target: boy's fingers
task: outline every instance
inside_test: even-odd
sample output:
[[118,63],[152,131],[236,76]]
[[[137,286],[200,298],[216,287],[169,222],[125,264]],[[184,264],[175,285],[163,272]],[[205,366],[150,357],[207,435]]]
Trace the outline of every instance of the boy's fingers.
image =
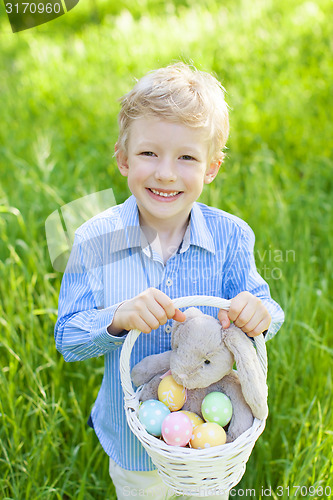
[[[243,329],[244,332],[248,334],[249,332],[258,331],[258,325],[262,323],[264,324],[265,316],[265,311],[261,310],[255,312],[251,318],[243,325],[236,325]],[[267,328],[263,328],[263,330],[261,331],[263,331]]]
[[267,327],[267,321],[266,319],[262,321],[254,328],[254,329],[248,332],[246,332],[249,337],[254,337],[259,335],[265,331],[267,331],[269,326],[269,323]]
[[138,318],[135,323],[135,326],[132,327],[135,329],[137,329],[143,333],[147,334],[151,332],[152,328],[151,327],[147,322],[140,318]]
[[249,313],[249,309],[257,309],[261,302],[259,298],[254,296],[249,292],[245,291],[240,293],[231,300],[230,308],[228,314],[229,318],[238,326],[237,322],[238,318],[244,325],[248,320],[250,320],[253,314]]
[[230,320],[228,314],[228,313],[226,310],[220,309],[218,314],[218,318],[223,328],[226,329],[230,326]]
[[232,299],[230,306],[229,313],[228,311],[228,316],[232,321],[236,323],[237,320],[244,310],[248,304],[245,297],[239,294],[239,295]]
[[166,323],[168,319],[167,314],[164,308],[160,303],[155,300],[153,300],[147,304],[147,307],[149,311],[149,313],[153,315],[156,320],[159,324],[160,325],[153,327],[155,328]]
[[[186,315],[178,309],[175,308],[173,303],[170,298],[166,294],[161,291],[157,289],[152,288],[148,290],[151,295],[152,299],[153,300],[149,300],[149,308],[152,313],[160,320],[161,318],[160,324],[165,324],[167,319],[173,319],[179,322],[184,322],[186,319]],[[162,309],[166,316],[164,319],[164,314],[160,315],[156,314],[156,307],[157,303]],[[160,317],[163,316],[163,318]]]
[[186,317],[179,309],[176,309],[171,299],[165,294],[159,290],[154,290],[154,298],[158,303],[164,310],[166,314],[168,319],[174,319],[181,322],[185,321]]
[[252,322],[252,324],[257,324],[258,322],[258,315],[259,317],[258,311],[252,308],[251,304],[247,304],[242,310],[239,314],[234,320],[235,325],[240,328],[243,329],[244,327],[248,327],[248,324]]

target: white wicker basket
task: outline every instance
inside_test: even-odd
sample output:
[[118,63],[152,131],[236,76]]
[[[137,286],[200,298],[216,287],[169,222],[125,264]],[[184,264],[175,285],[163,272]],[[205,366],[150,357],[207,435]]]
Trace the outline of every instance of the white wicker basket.
[[[245,471],[247,461],[258,438],[265,428],[265,420],[254,419],[253,426],[237,438],[234,442],[202,450],[167,445],[164,441],[149,434],[138,419],[139,398],[140,390],[134,392],[130,376],[130,358],[132,349],[136,340],[141,332],[137,330],[131,330],[124,342],[120,358],[120,373],[124,397],[126,417],[129,427],[142,444],[156,467],[164,483],[174,490],[175,494],[186,495],[206,496],[229,491],[240,481]],[[230,306],[230,301],[220,298],[209,296],[191,296],[174,299],[173,302],[176,307],[205,306],[212,306],[228,310]],[[267,374],[267,356],[264,338],[260,335],[255,338],[256,352],[266,378]]]

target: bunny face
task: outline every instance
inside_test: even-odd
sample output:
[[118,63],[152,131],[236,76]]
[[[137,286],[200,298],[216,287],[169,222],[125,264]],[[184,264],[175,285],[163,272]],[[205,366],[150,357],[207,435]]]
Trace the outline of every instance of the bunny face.
[[231,371],[234,361],[234,357],[224,343],[222,336],[222,328],[219,322],[215,318],[208,316],[202,314],[200,310],[191,308],[185,311],[187,319],[184,323],[176,323],[172,333],[172,350],[170,358],[170,368],[175,381],[189,389],[202,388],[206,387],[213,383],[217,382]]

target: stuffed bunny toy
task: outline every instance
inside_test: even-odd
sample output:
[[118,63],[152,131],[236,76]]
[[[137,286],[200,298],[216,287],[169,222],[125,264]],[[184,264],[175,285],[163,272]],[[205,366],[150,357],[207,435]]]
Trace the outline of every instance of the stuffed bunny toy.
[[[137,387],[143,386],[140,395],[140,400],[158,399],[157,392],[161,378],[169,369],[176,383],[183,385],[187,390],[187,399],[182,409],[194,412],[202,417],[201,408],[202,401],[207,394],[213,391],[218,391],[225,394],[230,398],[233,409],[233,414],[227,432],[227,442],[232,442],[246,430],[252,426],[253,418],[265,419],[268,413],[267,400],[267,385],[254,348],[251,341],[242,330],[233,325],[224,330],[218,320],[202,313],[199,309],[192,307],[185,311],[186,319],[183,323],[175,322],[172,330],[171,345],[173,350],[145,357],[134,367],[131,373],[132,381]],[[233,369],[234,362],[236,362],[237,374]]]

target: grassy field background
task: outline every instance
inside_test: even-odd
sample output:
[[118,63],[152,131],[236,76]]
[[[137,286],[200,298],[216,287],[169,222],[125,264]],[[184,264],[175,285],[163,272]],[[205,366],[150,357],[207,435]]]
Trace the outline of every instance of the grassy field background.
[[112,6],[107,0],[82,2],[68,14],[40,27],[12,35],[2,2],[0,6],[0,86],[1,90],[0,169],[0,498],[19,500],[95,500],[116,498],[109,478],[107,460],[92,430],[85,425],[104,373],[102,358],[67,365],[55,350],[53,334],[61,275],[51,267],[45,235],[45,220],[50,213],[72,200],[111,187],[119,204],[129,195],[125,180],[117,172],[112,150],[117,136],[118,99],[144,72],[180,59],[216,74],[227,90],[227,100],[230,107],[231,129],[227,159],[215,183],[205,190],[200,200],[239,215],[250,224],[256,235],[255,253],[258,269],[270,285],[272,295],[286,311],[286,321],[278,336],[268,344],[270,414],[265,432],[256,445],[235,498],[307,498],[329,498],[329,487],[333,490],[332,437],[332,274],[332,188],[333,170],[332,149],[333,123],[329,116],[333,107],[333,48],[332,29],[333,5],[331,1],[207,0],[196,1],[121,0]]

